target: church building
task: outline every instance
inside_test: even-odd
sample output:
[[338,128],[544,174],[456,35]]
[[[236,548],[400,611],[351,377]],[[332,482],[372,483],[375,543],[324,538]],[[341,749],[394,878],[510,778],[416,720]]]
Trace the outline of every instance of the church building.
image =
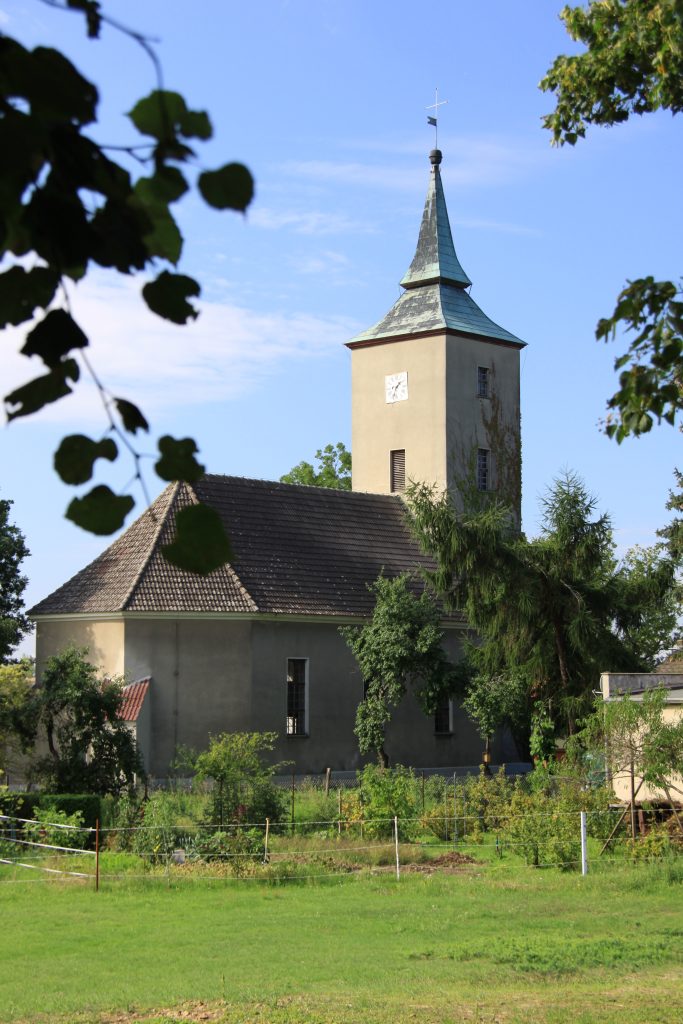
[[[519,354],[524,343],[489,319],[470,297],[471,284],[455,253],[440,174],[441,152],[435,149],[415,257],[401,282],[404,292],[382,320],[347,343],[352,359],[352,491],[343,491],[207,474],[197,484],[173,483],[105,552],[30,611],[37,624],[37,679],[48,657],[72,643],[89,649],[89,659],[109,676],[124,676],[128,684],[144,681],[126,701],[148,773],[164,778],[179,745],[205,749],[210,734],[240,730],[274,731],[279,735],[274,758],[292,762],[297,773],[356,769],[363,764],[353,729],[364,685],[353,656],[339,633],[339,626],[368,621],[374,604],[368,586],[381,574],[392,576],[430,566],[408,529],[402,494],[408,480],[423,481],[458,494],[463,485],[504,494],[519,515],[520,471]],[[409,694],[392,717],[385,746],[391,761],[421,768],[479,764],[482,741],[456,702],[445,702],[435,716],[425,716]],[[219,512],[233,547],[235,560],[203,578],[181,570],[162,559],[161,547],[172,540],[177,510],[200,500]],[[468,626],[458,615],[444,617],[445,650],[456,661]],[[501,735],[493,744],[493,761],[518,760],[510,738]]]

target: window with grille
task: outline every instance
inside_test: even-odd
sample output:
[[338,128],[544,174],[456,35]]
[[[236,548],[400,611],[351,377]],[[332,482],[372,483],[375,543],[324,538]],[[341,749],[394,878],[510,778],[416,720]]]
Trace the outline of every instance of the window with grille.
[[405,450],[392,450],[390,453],[390,486],[391,492],[403,492],[405,489]]
[[434,718],[434,730],[436,734],[452,734],[451,703],[448,698],[442,698],[437,707]]
[[489,376],[490,372],[488,367],[479,366],[477,370],[477,395],[481,398],[489,398]]
[[485,449],[478,449],[477,458],[477,488],[481,491],[486,491],[490,489],[490,451]]
[[308,659],[302,658],[289,658],[287,662],[287,697],[286,734],[292,736],[307,735],[307,709],[306,705],[307,689],[307,673]]

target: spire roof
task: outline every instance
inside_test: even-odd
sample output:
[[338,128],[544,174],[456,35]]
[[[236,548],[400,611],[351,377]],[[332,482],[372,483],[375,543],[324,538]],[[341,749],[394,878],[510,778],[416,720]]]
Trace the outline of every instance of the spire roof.
[[440,150],[434,150],[429,154],[432,166],[416,251],[409,269],[399,284],[407,289],[438,282],[451,284],[463,288],[470,286],[471,282],[458,260],[454,247],[439,167],[442,157]]
[[520,339],[491,320],[476,304],[467,290],[472,283],[460,264],[455,251],[440,174],[441,152],[435,149],[429,154],[432,167],[416,250],[410,267],[399,284],[406,289],[386,315],[376,324],[346,343],[351,347],[383,340],[446,330],[491,339],[520,347],[526,345]]

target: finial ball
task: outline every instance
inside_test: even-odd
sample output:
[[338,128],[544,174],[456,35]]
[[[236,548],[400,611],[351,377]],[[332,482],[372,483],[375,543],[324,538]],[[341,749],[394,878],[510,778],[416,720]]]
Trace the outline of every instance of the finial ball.
[[432,165],[439,165],[442,161],[442,153],[439,149],[435,149],[430,152],[429,157],[430,161]]

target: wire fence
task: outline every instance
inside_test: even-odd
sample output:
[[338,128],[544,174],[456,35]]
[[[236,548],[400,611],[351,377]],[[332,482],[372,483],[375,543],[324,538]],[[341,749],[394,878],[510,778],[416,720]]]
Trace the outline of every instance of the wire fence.
[[424,816],[345,818],[307,822],[231,822],[218,831],[214,824],[159,822],[127,826],[89,827],[0,815],[0,883],[21,881],[24,873],[32,871],[37,878],[90,881],[99,889],[100,879],[142,878],[174,880],[299,881],[382,872],[401,878],[401,873],[476,870],[489,860],[514,855],[537,868],[589,869],[589,840],[591,860],[650,859],[665,853],[683,854],[683,836],[678,818],[663,819],[660,811],[641,812],[636,833],[624,824],[629,807],[615,806],[608,810],[535,812],[503,816],[485,824],[480,813],[431,816],[427,825]]

